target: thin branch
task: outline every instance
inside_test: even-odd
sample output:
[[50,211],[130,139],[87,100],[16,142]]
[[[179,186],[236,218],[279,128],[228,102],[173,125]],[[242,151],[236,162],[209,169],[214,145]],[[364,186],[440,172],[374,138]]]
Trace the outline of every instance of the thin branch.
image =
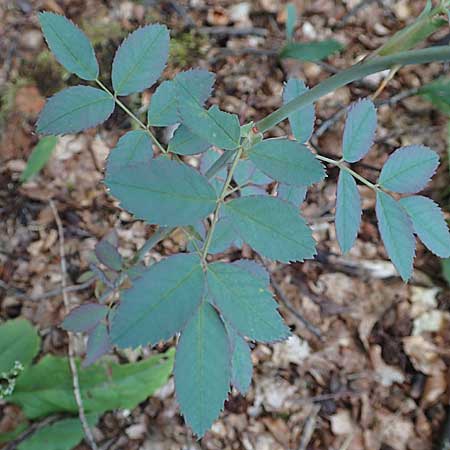
[[[91,430],[88,424],[84,410],[83,401],[81,396],[77,366],[75,360],[73,336],[71,332],[68,332],[68,355],[70,368],[72,375],[74,395],[78,408],[80,421],[82,425],[87,442],[93,450],[98,450]],[[50,199],[50,204],[58,230],[61,272],[61,283],[64,306],[67,314],[70,312],[70,303],[67,291],[67,286],[66,282],[67,270],[64,246],[64,232],[62,223],[54,202]]]

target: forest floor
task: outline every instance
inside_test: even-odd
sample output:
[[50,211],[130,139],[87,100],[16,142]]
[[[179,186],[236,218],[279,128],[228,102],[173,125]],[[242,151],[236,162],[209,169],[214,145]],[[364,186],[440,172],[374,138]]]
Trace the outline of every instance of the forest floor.
[[[121,255],[129,258],[151,234],[151,228],[119,209],[101,182],[106,157],[121,135],[132,127],[127,117],[119,110],[101,127],[60,138],[52,158],[39,175],[23,185],[18,179],[38,138],[33,127],[46,98],[68,84],[77,83],[50,57],[39,28],[36,13],[44,9],[67,15],[80,25],[94,42],[106,80],[115,49],[126,34],[144,23],[160,21],[172,29],[172,59],[164,74],[169,78],[182,68],[199,67],[216,72],[214,101],[246,121],[259,119],[280,105],[283,83],[290,77],[301,77],[310,87],[329,76],[330,72],[348,67],[381,45],[392,34],[419,15],[425,1],[364,1],[364,6],[354,11],[357,1],[296,1],[300,20],[294,36],[299,41],[333,38],[345,45],[345,49],[322,64],[277,59],[273,53],[283,45],[285,21],[284,2],[265,0],[243,2],[206,0],[146,2],[110,0],[3,0],[0,4],[0,184],[0,321],[24,316],[37,326],[42,339],[41,354],[67,355],[67,334],[59,327],[65,314],[61,294],[46,298],[44,294],[59,287],[61,279],[57,229],[49,202],[53,200],[61,216],[65,234],[69,282],[72,286],[86,269],[95,244],[113,228],[119,233]],[[327,180],[311,188],[301,211],[313,228],[318,245],[317,259],[292,265],[271,264],[271,271],[281,291],[280,310],[295,335],[288,341],[271,345],[256,344],[252,356],[255,367],[252,386],[246,398],[233,391],[221,416],[200,443],[194,439],[180,417],[173,390],[173,382],[126,415],[119,411],[104,414],[94,431],[98,442],[109,442],[109,449],[218,449],[275,450],[280,449],[427,450],[440,441],[449,399],[450,290],[442,277],[439,260],[418,244],[413,281],[404,285],[387,257],[377,230],[372,191],[362,188],[364,217],[356,245],[346,257],[340,254],[333,225],[337,171],[330,169]],[[443,164],[425,192],[449,211],[447,149],[447,118],[420,97],[412,96],[394,104],[379,106],[377,138],[374,147],[358,170],[372,181],[392,150],[407,144],[424,144],[439,152]],[[377,74],[325,97],[316,104],[317,127],[358,98],[373,95],[385,74]],[[415,88],[445,73],[443,64],[403,67],[380,95],[382,101]],[[324,154],[339,157],[343,117],[312,141]],[[153,253],[158,257],[174,253],[185,247],[184,237],[176,235],[158,245]],[[0,432],[5,432],[18,408],[0,404]],[[93,287],[70,294],[74,306],[94,297]],[[145,109],[152,90],[139,97],[130,97],[130,106]],[[229,251],[228,258],[254,257],[250,247]],[[286,122],[271,132],[274,137],[288,133]],[[299,315],[320,330],[315,334],[306,328]],[[432,36],[431,43],[446,38],[447,29]],[[231,27],[231,32],[214,34],[221,26]],[[232,33],[246,27],[244,35]],[[78,353],[85,351],[81,340]]]

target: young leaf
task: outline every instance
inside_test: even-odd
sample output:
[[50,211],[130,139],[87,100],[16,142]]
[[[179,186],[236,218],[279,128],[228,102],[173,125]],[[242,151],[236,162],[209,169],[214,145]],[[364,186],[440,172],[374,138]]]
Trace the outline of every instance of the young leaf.
[[307,191],[307,186],[295,186],[279,183],[277,190],[277,197],[281,199],[289,202],[293,204],[298,207],[305,199]]
[[56,146],[57,142],[57,136],[47,136],[40,139],[38,143],[30,155],[28,159],[26,167],[22,173],[20,177],[20,182],[26,182],[35,175],[43,168],[50,158]]
[[432,103],[432,104],[446,115],[450,115],[450,78],[446,77],[442,77],[430,83],[426,84],[420,88],[418,94],[422,96]]
[[130,165],[149,164],[153,158],[152,142],[148,134],[142,130],[136,130],[134,131],[130,131],[121,137],[114,148],[108,156],[107,163],[107,172],[119,170],[125,166]]
[[167,126],[172,125],[178,122],[177,99],[174,81],[168,80],[161,83],[151,97],[150,105],[148,110],[147,117],[149,125],[156,126]]
[[311,152],[307,147],[297,142],[286,139],[273,138],[264,140],[256,145],[250,150],[249,155],[250,160],[263,172],[278,181],[299,186],[309,185],[320,181],[324,178],[325,172],[322,165]]
[[411,277],[413,266],[413,262],[415,251],[415,240],[411,221],[399,203],[387,194],[378,190],[376,202],[376,212],[380,234],[386,248],[388,255],[397,269],[400,275],[405,282]]
[[101,239],[95,247],[95,253],[99,261],[111,269],[117,271],[121,270],[123,263],[122,257],[115,246],[106,239]]
[[330,39],[331,40],[315,41],[304,43],[288,43],[281,49],[280,56],[281,59],[291,58],[303,61],[309,61],[313,62],[325,59],[337,52],[342,50],[344,46],[336,40]]
[[[297,110],[288,117],[292,132],[296,140],[301,143],[304,143],[309,140],[314,129],[315,117],[315,109],[314,104],[310,104]],[[292,100],[296,97],[310,90],[307,88],[302,80],[293,78],[288,80],[283,92],[283,103],[285,104]]]
[[236,234],[231,222],[228,217],[222,217],[218,222],[216,226],[215,231],[213,235],[209,249],[209,253],[213,254],[223,252],[231,246],[242,247],[242,242]]
[[215,145],[221,148],[228,149],[234,149],[239,145],[240,139],[240,128],[239,121],[236,115],[228,113],[222,111],[215,105],[208,110],[203,107],[204,102],[210,94],[214,80],[213,76],[208,72],[197,70],[183,72],[177,75],[174,79],[178,101],[178,109],[181,120],[194,134]]
[[207,150],[212,146],[209,143],[200,137],[192,133],[185,125],[181,124],[177,129],[169,143],[168,150],[173,153],[184,155],[191,155],[205,152]]
[[96,362],[99,358],[107,353],[111,350],[112,346],[107,327],[106,323],[100,322],[89,332],[86,351],[86,357],[83,362],[82,366],[87,367],[91,365]]
[[97,125],[103,122],[110,116],[114,109],[114,99],[107,93],[103,91],[92,87],[80,85],[64,89],[49,99],[40,114],[37,124],[37,132],[43,134],[53,134],[57,135],[71,133],[75,133]]
[[265,185],[271,183],[272,179],[260,171],[251,160],[247,159],[240,161],[235,170],[233,177],[236,183],[239,185],[250,182],[254,184],[261,185]]
[[40,343],[40,337],[30,322],[24,319],[12,319],[0,325],[0,373],[7,372],[13,368],[15,361],[19,361],[26,368],[32,361],[39,351]]
[[105,182],[113,196],[119,199],[123,208],[127,209],[137,217],[151,223],[162,225],[188,225],[202,219],[214,210],[216,202],[216,195],[212,187],[205,178],[195,170],[187,165],[163,158],[159,158],[146,165],[125,166],[121,171],[107,172]]
[[123,291],[120,304],[112,320],[111,331],[111,339],[114,344],[124,348],[157,343],[161,340],[167,340],[182,329],[199,305],[203,294],[204,280],[202,269],[198,257],[192,254],[177,254],[149,267],[130,289]]
[[231,326],[226,325],[226,328],[232,350],[232,371],[231,380],[232,384],[241,394],[245,395],[248,391],[251,383],[253,368],[250,348],[246,340],[239,335]]
[[441,258],[445,258],[450,257],[450,235],[448,227],[441,210],[437,204],[427,197],[419,196],[410,196],[412,197],[402,198],[399,202],[411,218],[414,231],[428,249]]
[[345,125],[343,139],[343,156],[345,161],[350,162],[355,162],[360,160],[366,155],[374,141],[377,123],[376,109],[372,101],[368,99],[363,99],[353,104],[349,108]]
[[[134,409],[138,403],[143,401],[157,389],[164,385],[172,371],[173,361],[173,349],[165,353],[156,355],[142,361],[126,364],[119,364],[108,361],[104,364],[93,365],[88,368],[78,370],[81,395],[86,413],[101,413],[108,410],[117,409]],[[18,379],[15,390],[8,400],[21,406],[26,416],[30,419],[34,419],[55,413],[64,412],[78,414],[78,407],[73,392],[72,377],[67,357],[58,357],[48,354],[36,364],[24,371]]]
[[87,80],[94,80],[98,77],[99,69],[93,47],[84,33],[72,22],[63,16],[48,12],[39,13],[39,19],[44,36],[50,49],[58,60],[68,71],[77,75],[81,78]]
[[[83,428],[79,418],[73,418],[63,419],[49,425],[38,428],[36,432],[19,444],[17,450],[70,450],[77,446],[84,437]],[[89,426],[94,426],[98,419],[97,415],[92,414],[85,417]]]
[[228,394],[231,374],[230,348],[226,331],[223,323],[214,308],[206,302],[203,302],[182,333],[177,347],[174,372],[176,396],[182,413],[187,423],[198,437],[202,437],[219,415]]
[[296,7],[294,3],[288,3],[286,6],[286,38],[289,42],[292,39],[294,31],[296,26],[297,20],[297,12]]
[[112,66],[112,84],[116,95],[123,96],[142,91],[154,84],[161,74],[167,62],[169,50],[169,31],[164,25],[156,24],[152,24],[138,29],[129,35],[122,43],[115,54]]
[[64,320],[61,326],[67,331],[78,332],[86,332],[94,328],[101,320],[105,318],[108,312],[108,307],[104,305],[93,303],[85,303],[71,310]]
[[439,164],[439,158],[436,152],[427,147],[420,145],[411,145],[396,150],[388,159],[383,167],[378,181],[381,186],[392,191],[400,193],[415,193],[423,189],[434,174]]
[[360,226],[362,212],[360,195],[355,181],[352,175],[345,170],[341,170],[339,176],[337,188],[336,211],[335,222],[337,239],[342,253],[346,253],[350,250],[354,243]]
[[277,310],[277,303],[273,300],[272,295],[267,289],[267,285],[263,282],[261,278],[235,265],[220,262],[208,264],[207,277],[208,294],[220,311],[226,321],[241,334],[257,341],[270,342],[286,339],[290,334],[289,330],[284,323]]
[[297,208],[291,204],[273,197],[257,196],[250,196],[235,199],[225,203],[224,207],[227,214],[233,222],[234,228],[247,243],[264,256],[283,262],[296,261],[302,261],[315,255],[315,242],[309,229],[303,218],[299,216]]

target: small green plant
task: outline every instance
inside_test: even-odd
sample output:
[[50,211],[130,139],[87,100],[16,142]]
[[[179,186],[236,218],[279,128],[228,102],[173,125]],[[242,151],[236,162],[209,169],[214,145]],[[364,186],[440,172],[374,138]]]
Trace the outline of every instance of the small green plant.
[[[69,366],[68,358],[46,355],[34,365],[33,361],[40,349],[40,338],[33,326],[26,319],[14,319],[0,325],[0,399],[20,406],[29,421],[60,413],[78,415],[78,406],[74,397],[72,376]],[[89,425],[95,425],[100,413],[119,408],[133,408],[165,384],[172,370],[174,352],[170,350],[165,353],[134,363],[123,364],[107,361],[84,368],[79,368],[80,391]],[[78,418],[64,418],[42,428],[31,437],[23,441],[18,448],[22,450],[42,449],[69,450],[78,444],[83,436],[83,430]],[[15,438],[27,428],[27,420],[11,432],[0,436],[0,442],[6,442]]]
[[[127,37],[117,51],[112,66],[112,90],[101,80],[93,48],[84,34],[67,18],[51,13],[41,13],[40,20],[47,43],[65,69],[98,86],[79,85],[65,89],[49,99],[38,120],[37,129],[42,134],[74,133],[106,121],[118,104],[141,128],[123,135],[108,157],[104,182],[112,196],[137,218],[160,227],[131,261],[124,261],[113,242],[101,244],[96,257],[114,274],[107,292],[120,288],[120,301],[103,294],[99,303],[84,304],[70,313],[63,325],[67,330],[88,332],[90,341],[102,343],[100,352],[91,354],[93,361],[110,344],[123,348],[152,345],[179,335],[174,368],[176,395],[186,421],[198,436],[202,436],[219,415],[232,384],[244,394],[250,385],[252,368],[248,341],[273,342],[288,338],[290,331],[279,314],[271,292],[269,275],[261,265],[247,259],[229,263],[209,256],[245,242],[263,257],[283,262],[300,261],[314,257],[316,250],[311,230],[298,212],[308,187],[323,180],[327,174],[323,163],[339,168],[336,210],[336,227],[338,242],[343,252],[347,252],[355,241],[361,221],[361,201],[357,182],[364,184],[376,193],[376,212],[380,233],[389,256],[405,281],[411,277],[417,235],[431,251],[442,257],[450,256],[450,235],[440,209],[428,198],[416,195],[429,181],[439,163],[437,154],[426,146],[416,145],[400,148],[389,157],[376,183],[369,182],[351,167],[370,151],[376,130],[376,110],[371,100],[363,99],[349,107],[342,143],[342,159],[336,160],[312,152],[307,144],[314,127],[314,101],[351,82],[373,73],[403,65],[450,60],[450,47],[443,46],[376,56],[333,76],[309,90],[301,80],[288,79],[283,96],[284,105],[256,123],[240,124],[238,116],[221,110],[218,106],[204,107],[214,86],[214,75],[204,70],[188,70],[161,82],[152,96],[145,123],[124,104],[120,97],[138,93],[151,86],[160,78],[169,55],[169,31],[158,23],[140,28]],[[143,269],[141,262],[144,254],[176,229],[184,231],[189,240],[188,252],[170,256]],[[288,118],[294,138],[265,138],[264,133]],[[152,128],[179,125],[167,149],[155,138]],[[185,163],[182,155],[203,154],[199,171]],[[267,184],[277,182],[277,195],[268,194]],[[122,289],[126,279],[131,280],[132,288]],[[137,273],[131,272],[136,263],[140,268]],[[397,194],[408,194],[399,200]]]

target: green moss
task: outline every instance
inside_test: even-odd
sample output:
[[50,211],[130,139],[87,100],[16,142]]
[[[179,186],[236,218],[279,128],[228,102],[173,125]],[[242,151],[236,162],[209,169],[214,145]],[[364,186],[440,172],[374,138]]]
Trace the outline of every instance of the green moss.
[[17,91],[20,87],[25,86],[29,84],[29,80],[25,78],[20,77],[15,80],[6,83],[0,87],[0,131],[5,127],[6,122],[9,115],[12,111],[14,107],[15,103],[15,98]]
[[196,63],[198,59],[205,55],[207,41],[206,37],[197,33],[193,30],[186,32],[182,32],[172,37],[170,45],[170,64],[174,66],[174,68],[180,68],[191,65]]
[[85,32],[92,43],[95,47],[100,46],[105,46],[111,41],[120,41],[128,34],[126,30],[124,30],[118,22],[114,21],[105,21],[101,20],[99,21],[88,21],[83,22],[82,27]]

